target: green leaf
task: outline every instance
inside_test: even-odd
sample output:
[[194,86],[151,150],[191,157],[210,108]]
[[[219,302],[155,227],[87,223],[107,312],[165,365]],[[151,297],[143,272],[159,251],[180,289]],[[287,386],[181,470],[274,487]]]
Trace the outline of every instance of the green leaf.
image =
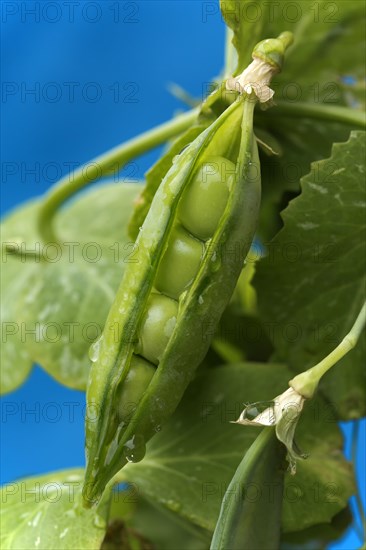
[[106,535],[101,546],[101,550],[117,550],[121,549],[126,550],[154,550],[148,539],[143,538],[140,534],[129,528],[121,521],[113,521],[108,527]]
[[1,295],[3,298],[1,301],[1,316],[2,320],[1,327],[2,336],[1,355],[0,388],[0,393],[3,394],[13,391],[25,381],[29,374],[32,367],[32,360],[22,343],[21,327],[23,322],[16,312],[14,307],[14,303],[17,295],[25,284],[32,270],[30,269],[24,269],[24,275],[20,278],[18,266],[12,259],[4,270],[1,279]]
[[246,68],[252,60],[252,51],[255,45],[263,38],[271,38],[270,34],[265,36],[266,30],[268,5],[263,3],[262,0],[220,0],[220,6],[223,17],[226,23],[232,30],[234,34],[232,42],[237,51],[238,57],[238,66],[234,74],[238,74]]
[[99,506],[97,511],[87,511],[81,507],[81,491],[83,479],[83,470],[77,469],[57,472],[37,477],[26,478],[4,486],[1,491],[2,502],[1,513],[1,550],[28,550],[32,549],[43,550],[71,550],[78,548],[85,550],[98,550],[104,537],[109,503],[107,499]]
[[[298,372],[313,366],[333,349],[349,331],[365,298],[364,258],[365,254],[365,189],[364,184],[365,132],[352,132],[348,142],[334,145],[331,158],[313,164],[311,172],[302,179],[302,192],[283,213],[284,227],[273,240],[268,251],[268,256],[257,264],[257,274],[254,280],[263,321],[270,324],[272,341],[277,352],[276,357],[287,361],[291,368]],[[365,352],[365,341],[361,338],[356,348],[345,357],[324,378],[321,385],[323,391],[336,408],[340,418],[347,419],[357,418],[366,414],[366,389],[363,359]]]
[[133,528],[137,532],[147,539],[151,541],[154,547],[159,550],[172,550],[172,541],[179,541],[179,547],[185,550],[208,550],[210,539],[210,533],[199,528],[184,520],[178,515],[161,506],[152,501],[150,502],[140,497],[138,500],[136,513],[126,522],[128,526]]
[[347,140],[352,127],[345,124],[327,121],[320,121],[308,118],[296,118],[296,121],[287,116],[279,118],[276,114],[276,106],[263,116],[260,112],[256,119],[259,128],[264,129],[272,135],[281,145],[282,150],[280,156],[269,156],[262,153],[260,157],[263,189],[258,234],[265,243],[278,232],[282,225],[280,214],[281,210],[286,206],[289,199],[300,192],[300,179],[310,171],[311,162],[329,157],[333,143]]
[[205,550],[209,547],[210,533],[193,525],[165,507],[160,506],[154,501],[149,502],[141,496],[137,485],[123,483],[121,489],[117,486],[112,494],[111,504],[109,512],[109,524],[107,533],[103,544],[108,548],[107,543],[113,548],[124,548],[121,544],[112,546],[118,537],[125,536],[127,533],[141,540],[150,541],[154,548],[161,550],[171,550],[172,540],[179,540],[182,547],[186,550]]
[[[5,372],[11,372],[15,360],[19,361],[24,354],[39,364],[61,383],[73,388],[85,389],[90,363],[88,352],[91,343],[99,336],[122,276],[124,266],[127,262],[138,260],[137,252],[127,236],[127,223],[132,207],[132,203],[139,189],[138,185],[105,185],[90,189],[57,214],[56,220],[57,234],[61,235],[63,248],[45,244],[44,251],[51,261],[37,263],[29,256],[24,263],[18,258],[10,258],[8,262],[17,273],[17,278],[23,282],[16,295],[12,295],[12,309],[7,316],[9,320],[17,322],[20,318],[28,333],[23,332],[23,342],[16,341],[6,353]],[[33,247],[32,230],[36,222],[37,204],[30,215],[27,210],[19,209],[15,215],[22,219],[17,236],[26,243],[28,249]],[[9,269],[7,277],[13,276]],[[10,294],[11,288],[5,290]]]
[[221,318],[212,346],[220,354],[221,348],[225,353],[225,347],[231,348],[237,354],[234,356],[222,355],[223,359],[227,357],[226,361],[231,363],[244,360],[265,362],[271,357],[273,350],[266,328],[256,316],[249,316],[235,310],[236,308],[243,307],[243,304],[237,304],[228,307]]
[[[227,548],[234,550],[240,550],[244,548],[265,548],[269,550],[277,550],[280,538],[284,472],[283,465],[285,453],[283,447],[277,439],[274,429],[266,428],[260,434],[245,454],[232,479],[223,500],[220,513],[211,544],[211,550],[223,550]],[[244,488],[251,486],[263,488],[271,486],[275,489],[271,494],[254,499],[248,498]]]
[[[151,440],[145,459],[141,463],[127,465],[122,472],[140,489],[141,493],[203,528],[213,531],[217,520],[222,499],[233,475],[244,454],[258,435],[258,429],[229,423],[236,420],[246,403],[271,400],[285,389],[291,374],[284,365],[247,363],[238,365],[227,365],[204,372],[192,383],[173,417],[160,433]],[[302,415],[297,430],[297,438],[301,447],[311,455],[307,461],[299,461],[296,476],[286,475],[283,527],[286,531],[299,530],[321,522],[327,521],[347,505],[347,500],[354,490],[352,471],[342,456],[342,436],[335,422],[327,422],[328,416],[324,414],[325,405],[321,399],[315,399],[313,407],[308,407]],[[331,499],[328,494],[335,484],[337,488],[337,496]],[[318,488],[318,499],[314,497],[314,487]],[[311,501],[311,512],[308,508]]]
[[[276,77],[273,86],[276,91],[276,98],[294,101],[312,101],[316,103],[337,103],[361,106],[365,102],[364,69],[365,47],[364,43],[365,5],[358,0],[337,0],[337,2],[300,0],[293,2],[282,0],[274,3],[248,0],[222,0],[221,7],[225,20],[234,32],[233,43],[237,50],[239,61],[236,73],[240,72],[249,64],[253,47],[259,40],[274,37],[285,30],[294,32],[295,42],[286,55],[285,68],[283,74]],[[350,83],[346,76],[355,78],[355,83]]]
[[[296,102],[313,102],[315,107],[339,104],[362,107],[365,99],[364,68],[365,49],[364,44],[365,7],[362,2],[349,0],[310,2],[306,0],[290,3],[285,0],[273,3],[248,0],[222,0],[221,7],[226,22],[234,32],[233,42],[238,52],[239,60],[237,74],[250,63],[253,46],[260,40],[276,36],[285,30],[294,32],[295,42],[286,54],[283,73],[275,77],[271,85],[275,91],[275,102],[289,103],[296,109]],[[258,233],[263,240],[271,239],[281,227],[280,210],[286,206],[290,194],[298,194],[300,178],[309,172],[311,162],[329,156],[332,143],[346,140],[353,126],[330,121],[318,121],[313,118],[277,116],[275,107],[263,113],[257,112],[255,119],[255,132],[267,131],[281,146],[282,153],[278,158],[261,154],[261,167],[263,186],[263,195]],[[218,99],[226,96],[220,87],[217,92],[211,95],[203,106],[204,110]]]
[[173,143],[166,153],[149,169],[145,176],[146,182],[135,202],[135,208],[128,226],[128,232],[131,238],[135,240],[150,208],[151,203],[160,184],[166,174],[172,165],[174,157],[177,155],[203,131],[209,124],[200,123],[191,127],[178,138]]
[[325,550],[329,542],[339,540],[345,533],[346,529],[350,527],[352,523],[352,515],[351,510],[347,507],[331,519],[331,522],[317,525],[304,530],[285,534],[282,536],[281,541],[280,550],[305,550],[311,548],[315,548],[318,550]]
[[348,500],[356,492],[352,464],[345,461],[343,453],[343,440],[338,428],[336,415],[332,406],[318,396],[305,404],[305,409],[300,418],[295,434],[295,438],[301,449],[309,454],[307,460],[298,460],[296,476],[288,475],[285,487],[282,523],[283,532],[295,532],[316,525],[329,522],[337,514],[346,507]]
[[6,243],[20,246],[18,242],[22,235],[26,233],[30,249],[39,240],[35,228],[35,222],[38,204],[32,201],[19,208],[5,218],[1,225],[2,266],[1,271],[1,329],[2,335],[0,381],[0,392],[3,394],[14,390],[25,381],[32,367],[32,359],[23,343],[25,338],[24,331],[24,308],[18,308],[19,297],[28,286],[28,280],[37,268],[37,264],[28,262],[24,263],[17,260],[6,250]]
[[[282,0],[278,9],[287,14],[285,21],[287,30],[293,30],[295,41],[286,59],[285,72],[277,78],[277,85],[281,92],[277,97],[291,100],[296,95],[297,101],[312,101],[316,103],[339,103],[352,106],[356,105],[361,107],[365,103],[364,90],[365,68],[364,64],[365,52],[364,34],[365,18],[365,4],[356,0],[339,0],[332,2],[321,0],[314,3],[307,0],[300,0],[291,8],[286,0]],[[284,20],[277,17],[270,26],[274,33],[283,28]],[[343,79],[352,76],[356,81],[354,85]],[[293,18],[294,22],[288,21]]]

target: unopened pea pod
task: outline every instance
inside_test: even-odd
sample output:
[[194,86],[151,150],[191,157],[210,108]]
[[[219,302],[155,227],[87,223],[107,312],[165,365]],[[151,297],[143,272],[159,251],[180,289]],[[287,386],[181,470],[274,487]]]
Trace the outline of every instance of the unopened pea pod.
[[[86,505],[97,502],[109,481],[127,462],[141,460],[144,454],[146,441],[156,432],[176,408],[197,367],[206,354],[213,331],[231,297],[255,232],[260,200],[260,175],[258,153],[253,131],[254,96],[245,94],[242,99],[234,103],[208,128],[178,156],[159,187],[136,242],[138,262],[127,266],[121,285],[109,314],[91,371],[87,394],[87,404],[98,413],[86,417],[86,441],[87,463],[84,497]],[[197,219],[187,206],[190,197],[184,193],[193,192],[198,173],[203,173],[212,156],[222,163],[235,168],[235,172],[227,175],[221,185],[228,188],[227,198],[219,215],[214,208],[211,230],[205,222],[203,233],[196,223]],[[136,357],[141,357],[157,367],[151,378],[140,380],[136,395],[140,396],[132,415],[121,416],[121,404],[125,398],[125,389]],[[210,189],[198,180],[198,194],[202,211],[217,199],[210,201]]]

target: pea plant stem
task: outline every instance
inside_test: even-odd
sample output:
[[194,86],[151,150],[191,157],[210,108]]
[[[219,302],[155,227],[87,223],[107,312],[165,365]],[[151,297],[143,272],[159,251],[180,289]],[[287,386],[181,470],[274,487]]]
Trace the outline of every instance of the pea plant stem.
[[354,324],[349,333],[345,336],[340,344],[327,356],[315,366],[300,374],[290,381],[289,385],[295,389],[300,394],[306,398],[311,398],[313,395],[323,375],[329,370],[350,351],[354,348],[366,324],[366,302],[365,302]]
[[[165,142],[184,131],[193,124],[198,114],[198,109],[193,109],[138,136],[110,150],[78,169],[72,176],[68,175],[61,179],[49,192],[40,208],[38,219],[38,227],[41,238],[46,243],[58,243],[59,241],[54,229],[53,219],[56,212],[65,201],[85,186],[106,176],[118,173],[126,163]],[[95,177],[90,176],[90,170],[87,169],[88,165],[96,171]]]
[[271,110],[270,115],[276,117],[282,117],[286,116],[294,118],[299,118],[308,117],[313,119],[324,120],[343,123],[355,126],[359,128],[366,129],[366,114],[360,111],[346,107],[325,104],[316,104],[308,102],[295,102],[293,103],[281,101],[276,101],[276,108]]

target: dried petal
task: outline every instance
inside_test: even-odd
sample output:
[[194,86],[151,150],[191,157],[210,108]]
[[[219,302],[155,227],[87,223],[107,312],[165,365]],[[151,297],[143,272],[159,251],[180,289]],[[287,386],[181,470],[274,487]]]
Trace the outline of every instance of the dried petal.
[[272,78],[279,70],[259,58],[255,58],[252,62],[239,76],[230,78],[226,82],[226,89],[237,92],[250,94],[254,92],[261,103],[265,103],[271,100],[275,92],[268,86]]
[[296,459],[303,459],[308,456],[301,452],[294,440],[295,430],[306,399],[291,387],[272,401],[257,402],[246,406],[236,423],[244,425],[261,426],[276,426],[276,433],[277,437],[286,447],[288,451],[288,457],[291,473],[296,473]]

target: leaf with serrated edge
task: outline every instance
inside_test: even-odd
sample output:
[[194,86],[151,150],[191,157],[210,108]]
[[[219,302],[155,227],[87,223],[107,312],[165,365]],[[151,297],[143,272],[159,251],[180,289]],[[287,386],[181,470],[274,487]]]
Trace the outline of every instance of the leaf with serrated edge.
[[1,491],[2,502],[1,513],[1,550],[61,550],[72,550],[76,549],[91,550],[98,550],[104,537],[109,504],[108,494],[96,511],[84,510],[81,504],[81,493],[83,481],[84,471],[78,469],[56,472],[41,476],[25,478],[4,486]]
[[[356,0],[341,0],[336,3],[321,0],[315,3],[303,0],[293,3],[283,0],[274,3],[248,0],[221,0],[221,8],[225,20],[234,32],[233,42],[238,52],[239,62],[237,73],[242,71],[250,62],[252,49],[258,41],[275,36],[286,30],[294,32],[294,43],[286,53],[283,72],[275,76],[271,85],[275,92],[275,101],[287,101],[296,108],[296,101],[315,103],[316,108],[320,103],[325,106],[338,104],[362,107],[365,98],[364,67],[365,48],[364,44],[365,4]],[[258,233],[263,240],[271,239],[281,227],[279,211],[285,207],[288,198],[285,193],[299,193],[299,179],[308,172],[311,162],[329,156],[332,143],[346,140],[353,126],[330,121],[320,121],[310,118],[276,116],[276,107],[264,113],[256,112],[255,127],[269,132],[279,143],[283,151],[281,157],[269,157],[261,154],[261,169],[263,185],[263,192]],[[210,97],[207,103],[209,105],[223,95],[221,88]],[[351,49],[355,53],[350,57],[348,53]]]
[[[266,115],[257,118],[258,125],[265,128],[281,144],[282,154],[277,156],[260,155],[263,190],[258,232],[261,239],[266,242],[276,234],[281,227],[280,210],[285,207],[289,198],[287,194],[291,193],[292,197],[300,192],[300,179],[310,171],[311,162],[329,157],[334,141],[346,141],[353,126],[327,121],[319,121],[308,118],[299,118],[294,125],[294,119],[283,117],[271,117],[271,110]],[[276,107],[272,111],[275,115]]]
[[[267,257],[257,263],[257,273],[254,280],[263,321],[271,326],[272,341],[277,352],[275,357],[287,361],[291,368],[298,372],[314,365],[334,349],[352,326],[365,298],[365,282],[364,259],[366,255],[365,238],[365,211],[366,203],[364,179],[365,132],[354,131],[347,142],[334,145],[331,158],[313,164],[311,172],[302,179],[302,192],[283,213],[284,227],[270,244]],[[340,418],[351,419],[366,415],[366,372],[364,368],[365,341],[362,336],[356,348],[340,361],[323,379],[320,386],[337,410]]]
[[[150,442],[145,459],[141,463],[127,465],[121,473],[137,486],[142,493],[203,528],[213,531],[219,512],[222,499],[229,483],[242,457],[259,433],[258,429],[229,423],[236,420],[246,403],[272,399],[285,389],[291,374],[284,365],[247,363],[211,369],[196,378],[187,391],[180,406],[168,424]],[[324,410],[328,413],[322,400],[317,398],[303,413],[298,426],[296,436],[301,447],[311,454],[307,461],[299,461],[296,476],[286,475],[283,527],[286,531],[299,530],[315,524],[328,521],[345,506],[354,489],[352,470],[342,455],[342,436],[335,422],[328,424]],[[334,499],[328,496],[334,486],[337,490]],[[318,498],[314,497],[314,486],[318,491]]]

